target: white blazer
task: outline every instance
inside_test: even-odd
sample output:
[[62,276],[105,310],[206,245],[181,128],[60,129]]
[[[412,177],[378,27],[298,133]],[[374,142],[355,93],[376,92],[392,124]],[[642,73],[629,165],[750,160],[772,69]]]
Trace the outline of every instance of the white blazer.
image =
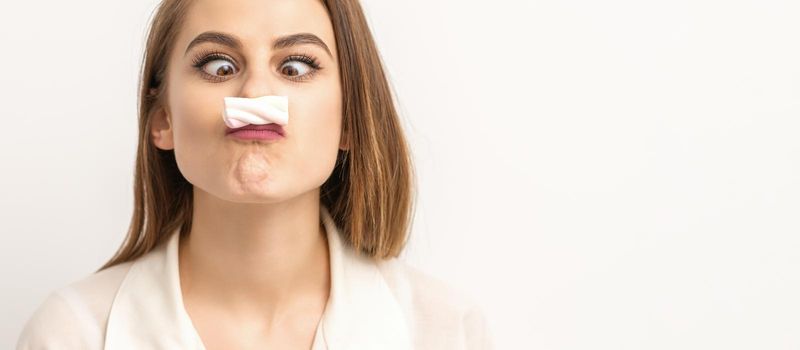
[[[354,249],[342,242],[337,228],[326,207],[321,205],[321,215],[327,234],[330,255],[331,289],[327,303],[313,340],[312,350],[389,349],[492,349],[492,343],[489,329],[481,307],[471,298],[440,280],[417,269],[396,258],[376,262],[355,253]],[[205,349],[184,307],[180,288],[178,264],[178,245],[180,236],[176,229],[168,239],[146,254],[134,260],[113,266],[52,291],[26,323],[17,343],[17,350],[64,349],[138,349]]]

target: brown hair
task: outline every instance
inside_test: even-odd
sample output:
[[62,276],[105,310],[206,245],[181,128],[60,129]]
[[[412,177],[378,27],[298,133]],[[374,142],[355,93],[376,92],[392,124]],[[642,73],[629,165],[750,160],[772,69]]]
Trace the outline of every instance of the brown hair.
[[[345,241],[357,250],[374,259],[397,257],[405,246],[413,219],[414,174],[410,152],[406,143],[379,53],[358,0],[320,0],[326,7],[332,23],[337,47],[343,102],[342,136],[349,150],[339,150],[335,168],[320,190],[320,203],[328,208]],[[182,175],[177,166],[173,150],[166,151],[156,148],[150,135],[151,115],[163,98],[168,57],[192,0],[164,0],[160,4],[151,23],[144,52],[139,84],[139,136],[134,179],[134,210],[126,238],[113,257],[97,271],[134,259],[150,251],[177,228],[183,236],[191,230],[193,203],[193,187]]]

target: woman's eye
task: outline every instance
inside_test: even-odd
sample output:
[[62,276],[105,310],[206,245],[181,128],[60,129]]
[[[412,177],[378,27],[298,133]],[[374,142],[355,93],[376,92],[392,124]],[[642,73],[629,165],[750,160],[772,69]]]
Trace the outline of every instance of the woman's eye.
[[303,76],[310,73],[313,69],[310,65],[301,61],[293,60],[287,62],[281,66],[281,73],[291,77],[296,77]]
[[[218,82],[224,81],[226,77],[237,74],[239,71],[233,60],[219,54],[210,54],[194,60],[193,65],[197,70],[202,72],[204,76],[208,79]],[[314,57],[306,55],[291,56],[284,60],[279,69],[280,73],[295,81],[303,81],[311,78],[318,70],[322,69]]]
[[228,60],[220,59],[215,59],[210,61],[203,66],[203,71],[213,76],[218,77],[222,77],[236,73],[236,68]]

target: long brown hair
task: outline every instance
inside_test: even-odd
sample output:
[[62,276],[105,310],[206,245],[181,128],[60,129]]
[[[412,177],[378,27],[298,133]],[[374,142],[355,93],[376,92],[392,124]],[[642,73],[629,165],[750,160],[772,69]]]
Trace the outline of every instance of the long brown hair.
[[[413,167],[410,154],[379,53],[358,0],[320,0],[325,5],[332,22],[337,48],[343,100],[342,136],[348,149],[339,151],[334,171],[320,189],[320,203],[328,208],[345,241],[362,253],[374,259],[384,259],[398,256],[406,244],[413,219],[415,188]],[[134,210],[126,238],[113,257],[97,271],[140,257],[166,239],[177,228],[183,236],[191,230],[193,203],[193,186],[179,172],[173,150],[164,151],[154,146],[150,133],[152,113],[165,96],[167,60],[192,0],[164,0],[159,5],[149,28],[139,81],[139,133],[134,182]]]

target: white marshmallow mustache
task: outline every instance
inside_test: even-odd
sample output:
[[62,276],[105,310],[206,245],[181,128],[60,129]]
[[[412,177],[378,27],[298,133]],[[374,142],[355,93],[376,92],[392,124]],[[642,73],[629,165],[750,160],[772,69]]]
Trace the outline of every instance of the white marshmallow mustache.
[[224,97],[224,104],[223,119],[226,125],[231,128],[238,128],[250,124],[260,125],[273,123],[281,125],[288,125],[288,96],[276,96],[268,95],[255,98]]

